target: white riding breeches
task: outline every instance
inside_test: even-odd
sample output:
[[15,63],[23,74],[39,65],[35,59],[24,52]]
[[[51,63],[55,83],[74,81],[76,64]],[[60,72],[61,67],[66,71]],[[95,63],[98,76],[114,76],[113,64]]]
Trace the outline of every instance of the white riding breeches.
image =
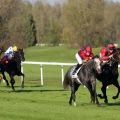
[[83,62],[82,58],[80,57],[78,53],[77,52],[75,56],[79,64],[82,64]]

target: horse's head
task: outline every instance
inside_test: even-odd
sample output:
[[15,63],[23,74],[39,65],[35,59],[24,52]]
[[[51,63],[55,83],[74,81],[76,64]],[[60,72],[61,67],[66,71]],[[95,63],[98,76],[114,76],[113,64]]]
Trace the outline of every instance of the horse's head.
[[18,49],[20,59],[22,60],[20,61],[25,61],[24,52],[24,50],[22,49]]
[[99,58],[97,57],[95,58],[93,58],[94,64],[95,64],[95,68],[97,72],[97,73],[101,73],[101,62]]
[[91,71],[99,74],[100,72],[101,74],[101,61],[99,57],[97,56],[95,56],[85,64],[90,70]]
[[116,62],[120,64],[120,48],[117,48],[114,52],[112,58],[111,56],[110,62],[111,64]]
[[16,51],[14,55],[14,59],[16,59],[18,61],[25,61],[24,53],[23,49],[18,49],[18,51]]

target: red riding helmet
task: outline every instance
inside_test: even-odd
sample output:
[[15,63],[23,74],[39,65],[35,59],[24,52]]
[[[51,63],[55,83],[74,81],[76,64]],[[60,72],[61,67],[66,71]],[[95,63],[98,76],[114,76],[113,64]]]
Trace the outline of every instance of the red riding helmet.
[[88,46],[85,48],[86,52],[91,53],[92,52],[92,48],[89,46]]
[[108,44],[107,48],[108,46],[108,49],[114,49],[115,47],[116,46],[112,43]]

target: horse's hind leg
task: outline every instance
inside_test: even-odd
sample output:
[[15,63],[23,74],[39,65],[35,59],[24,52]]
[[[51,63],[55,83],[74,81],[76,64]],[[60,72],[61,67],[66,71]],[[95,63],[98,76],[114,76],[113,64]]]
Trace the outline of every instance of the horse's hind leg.
[[116,96],[114,96],[111,98],[116,99],[117,99],[119,95],[120,91],[120,87],[118,81],[112,85],[116,86],[118,88],[118,92],[117,92]]
[[75,94],[74,90],[75,92],[74,88],[74,84],[72,84],[71,87],[71,94],[69,102],[70,105],[72,105],[72,100],[75,99]]
[[[101,90],[103,94],[102,99],[104,98],[104,102],[107,103],[108,103],[108,101],[106,93],[106,87],[108,87],[103,85],[101,89]],[[99,97],[101,98],[100,95]]]
[[71,94],[69,102],[70,105],[72,105],[72,99],[74,102],[74,106],[76,106],[76,97],[75,93],[78,89],[80,85],[76,83],[75,83],[71,85]]

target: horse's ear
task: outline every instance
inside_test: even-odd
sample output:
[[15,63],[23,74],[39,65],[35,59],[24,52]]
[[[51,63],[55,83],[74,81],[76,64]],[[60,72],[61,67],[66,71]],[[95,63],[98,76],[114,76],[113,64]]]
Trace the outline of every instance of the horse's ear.
[[23,48],[19,48],[18,50],[20,51],[24,51]]
[[118,49],[116,50],[120,52],[120,48],[116,48]]

